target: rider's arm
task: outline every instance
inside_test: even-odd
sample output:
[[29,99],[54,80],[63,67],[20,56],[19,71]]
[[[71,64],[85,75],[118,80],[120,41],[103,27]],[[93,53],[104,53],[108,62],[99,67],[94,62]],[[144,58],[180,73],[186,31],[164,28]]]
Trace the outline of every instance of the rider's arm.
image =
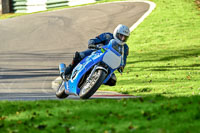
[[129,48],[127,44],[125,44],[124,47],[124,65],[119,68],[118,69],[118,70],[120,73],[123,72],[124,68],[125,68],[126,64],[127,57],[129,53]]
[[124,67],[125,67],[127,59],[129,52],[129,48],[127,44],[125,44],[124,47]]
[[96,37],[97,38],[91,39],[88,41],[88,48],[95,48],[96,46],[96,45],[100,44],[104,44],[104,46],[107,42],[108,41],[112,39],[113,39],[113,35],[112,34],[107,32],[108,33],[103,33]]

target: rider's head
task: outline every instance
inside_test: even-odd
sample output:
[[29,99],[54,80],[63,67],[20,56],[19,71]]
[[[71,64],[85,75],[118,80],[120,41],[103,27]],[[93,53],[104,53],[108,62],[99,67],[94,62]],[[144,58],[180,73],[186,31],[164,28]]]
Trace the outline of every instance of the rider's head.
[[130,34],[130,31],[128,27],[124,25],[120,24],[115,28],[115,29],[113,34],[115,39],[116,39],[116,40],[120,45],[124,45],[128,38]]

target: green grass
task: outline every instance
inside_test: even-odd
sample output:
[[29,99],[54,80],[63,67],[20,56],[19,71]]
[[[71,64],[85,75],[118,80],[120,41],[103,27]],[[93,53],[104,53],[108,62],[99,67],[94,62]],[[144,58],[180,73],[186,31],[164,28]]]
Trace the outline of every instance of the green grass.
[[[123,132],[154,133],[195,133],[199,132],[200,118],[200,97],[200,87],[199,83],[200,71],[200,12],[195,4],[194,0],[153,0],[157,5],[156,9],[133,31],[129,40],[130,52],[124,74],[121,76],[116,72],[118,80],[117,86],[113,87],[103,86],[100,90],[112,90],[135,95],[144,96],[143,98],[114,100],[105,99],[77,100],[25,101],[0,101],[0,132],[60,132],[86,132],[119,133]],[[108,0],[102,1],[107,2]]]
[[126,133],[130,132],[147,133],[162,133],[173,132],[190,133],[194,133],[199,131],[200,118],[199,110],[200,112],[200,97],[196,97],[170,98],[170,99],[159,96],[155,96],[157,97],[132,99],[116,100],[109,100],[101,99],[82,101],[71,100],[53,101],[42,101],[20,102],[1,102],[0,107],[1,116],[0,119],[0,131],[3,132],[40,132],[38,131],[47,132],[69,132],[106,133]]
[[105,86],[100,89],[105,90],[113,90],[125,93],[142,96],[147,95],[161,94],[165,96],[183,96],[200,95],[200,86],[199,82],[200,72],[200,12],[195,4],[194,0],[176,0],[178,1],[170,0],[165,1],[163,0],[153,0],[157,5],[156,9],[133,31],[129,40],[128,43],[130,47],[130,53],[128,57],[128,62],[123,75],[117,74],[118,82],[116,87],[109,87]]

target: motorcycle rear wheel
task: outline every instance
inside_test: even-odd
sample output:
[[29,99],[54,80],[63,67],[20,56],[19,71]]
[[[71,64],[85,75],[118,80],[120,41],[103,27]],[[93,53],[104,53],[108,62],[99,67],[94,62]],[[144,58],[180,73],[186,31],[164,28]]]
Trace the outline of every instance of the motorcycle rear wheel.
[[64,82],[63,80],[62,82],[58,88],[56,92],[56,96],[61,99],[68,97],[69,95],[65,93],[65,89]]
[[81,99],[87,99],[91,97],[97,90],[101,85],[105,79],[106,77],[106,72],[102,70],[97,70],[92,76],[90,83],[86,80],[85,82],[84,80],[84,82],[80,89],[81,89],[80,92],[80,94],[79,95]]

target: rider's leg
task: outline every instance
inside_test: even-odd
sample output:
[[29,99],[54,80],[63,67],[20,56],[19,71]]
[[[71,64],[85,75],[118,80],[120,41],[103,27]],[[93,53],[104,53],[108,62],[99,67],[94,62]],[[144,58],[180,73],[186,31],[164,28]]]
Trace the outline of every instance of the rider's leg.
[[71,64],[68,64],[70,65],[66,68],[65,72],[65,75],[70,74],[75,66],[80,62],[82,58],[81,57],[79,52],[76,52],[74,56]]
[[105,85],[114,86],[116,85],[117,78],[116,77],[114,73],[113,73],[111,77],[105,84]]
[[95,50],[85,50],[87,51],[80,52],[76,52],[73,59],[71,64],[68,64],[70,65],[66,68],[65,75],[70,74],[77,64],[83,59],[87,56],[88,56]]

